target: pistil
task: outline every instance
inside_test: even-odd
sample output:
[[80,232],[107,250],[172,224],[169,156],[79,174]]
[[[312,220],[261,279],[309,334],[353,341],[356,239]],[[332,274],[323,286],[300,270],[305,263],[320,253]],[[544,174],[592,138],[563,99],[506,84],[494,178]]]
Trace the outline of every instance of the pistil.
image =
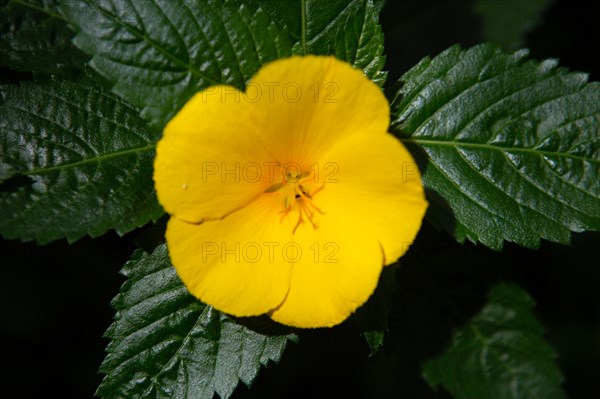
[[285,180],[278,189],[282,189],[287,190],[288,194],[284,199],[284,209],[282,213],[281,223],[295,208],[298,212],[298,219],[293,229],[292,233],[294,234],[300,225],[308,221],[314,229],[319,228],[314,219],[315,213],[324,214],[324,212],[314,204],[313,196],[322,189],[322,186],[317,188],[311,193],[303,182],[306,182],[310,177],[310,173],[297,176],[287,175]]

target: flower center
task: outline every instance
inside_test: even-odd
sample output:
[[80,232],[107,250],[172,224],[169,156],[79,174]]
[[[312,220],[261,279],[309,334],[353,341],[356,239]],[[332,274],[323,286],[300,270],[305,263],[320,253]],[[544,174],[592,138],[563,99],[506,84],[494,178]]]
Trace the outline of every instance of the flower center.
[[285,173],[282,182],[274,184],[265,192],[272,192],[281,191],[284,198],[281,222],[291,215],[297,213],[298,217],[292,232],[294,234],[301,224],[309,223],[314,229],[319,228],[315,221],[315,214],[325,214],[320,208],[315,205],[313,196],[321,190],[324,186],[318,186],[314,184],[312,170],[301,174],[295,173]]

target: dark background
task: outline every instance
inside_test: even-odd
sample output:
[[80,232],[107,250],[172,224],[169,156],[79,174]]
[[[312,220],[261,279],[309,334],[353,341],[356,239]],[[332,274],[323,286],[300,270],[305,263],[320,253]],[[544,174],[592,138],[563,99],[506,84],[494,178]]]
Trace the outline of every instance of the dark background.
[[[565,388],[572,398],[589,398],[590,392],[597,391],[600,367],[600,273],[598,258],[599,233],[574,234],[572,246],[565,246],[544,242],[538,252],[507,244],[503,254],[470,244],[458,245],[446,235],[426,226],[397,272],[399,310],[392,314],[395,336],[387,337],[385,349],[372,357],[353,320],[331,330],[309,331],[302,334],[300,343],[289,345],[278,367],[272,364],[262,371],[251,391],[242,386],[237,389],[234,398],[447,398],[447,393],[431,391],[419,377],[418,361],[443,345],[452,327],[477,309],[490,282],[500,279],[514,281],[526,287],[537,302],[536,313],[547,329],[547,336],[559,354],[559,363],[566,379]],[[54,396],[62,399],[91,397],[101,378],[97,373],[107,342],[102,335],[111,322],[113,313],[109,303],[125,279],[117,273],[134,249],[135,232],[122,238],[112,232],[96,239],[83,239],[70,246],[62,240],[45,246],[0,240],[0,301],[2,308],[0,323],[0,396],[8,398],[39,398]],[[389,0],[381,17],[386,39],[387,68],[392,82],[425,55],[434,55],[456,42],[466,47],[483,42],[481,20],[473,11],[472,1],[454,0],[414,0],[401,2]],[[598,24],[589,1],[554,1],[543,15],[538,25],[525,36],[523,44],[535,58],[559,58],[562,65],[574,70],[590,72],[592,80],[598,80],[600,70],[596,56],[598,48]],[[459,317],[447,315],[448,302],[462,311]]]

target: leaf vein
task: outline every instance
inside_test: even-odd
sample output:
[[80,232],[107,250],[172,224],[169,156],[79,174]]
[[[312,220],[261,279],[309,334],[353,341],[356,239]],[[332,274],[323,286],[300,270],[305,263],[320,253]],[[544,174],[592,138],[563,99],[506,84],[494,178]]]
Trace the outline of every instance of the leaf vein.
[[90,0],[85,0],[88,5],[96,9],[106,17],[118,25],[124,28],[137,37],[149,43],[153,47],[172,61],[186,69],[191,73],[213,84],[218,84],[218,83],[191,65],[170,52],[157,42],[144,33],[129,24],[127,24],[107,10],[94,4],[90,4]]
[[[527,182],[537,191],[545,197],[548,197],[552,202],[552,200],[556,201],[562,205],[571,209],[577,213],[583,214],[588,216],[595,217],[594,215],[587,214],[587,213],[574,207],[570,204],[561,200],[559,197],[554,197],[550,194],[542,187],[540,187],[532,180],[526,175],[521,172],[516,166],[506,155],[505,153],[502,153],[507,160],[507,162],[511,167],[514,170]],[[563,179],[561,176],[557,175],[552,171],[561,181],[586,195],[587,196],[591,196],[591,194],[584,191],[567,180]],[[560,224],[562,223],[557,219],[551,219]]]
[[[516,204],[519,211],[521,206],[534,212],[540,215],[545,218],[553,221],[558,223],[558,220],[556,220],[527,205],[520,202],[514,197],[508,194],[504,188],[499,186],[490,178],[477,169],[463,154],[462,152],[457,149],[456,151],[463,161],[468,165],[470,169],[474,171],[477,175],[482,177],[486,181],[493,187],[495,188],[498,193],[505,197],[511,202]],[[530,233],[534,233],[527,224],[520,220],[518,225],[527,229]],[[522,218],[524,216],[522,212],[519,212]],[[539,187],[534,186],[538,191]],[[517,173],[520,174],[518,170]]]
[[584,156],[577,155],[553,151],[537,150],[538,149],[519,147],[507,147],[497,146],[485,143],[477,143],[465,141],[455,141],[435,140],[423,139],[410,137],[408,138],[400,138],[400,141],[407,143],[413,143],[425,146],[444,146],[453,147],[478,148],[496,151],[503,151],[517,153],[524,153],[536,155],[563,157],[570,158],[592,163],[600,163],[600,159],[588,158]]
[[[312,38],[310,38],[306,44],[306,46],[310,46],[326,33],[329,30],[337,24],[339,19],[343,17],[345,14],[350,12],[352,6],[356,5],[356,0],[352,0],[348,2],[348,3],[341,12],[338,13],[335,18],[330,21],[321,31],[316,33]],[[306,34],[301,35],[306,39]],[[305,4],[304,0],[301,1]]]
[[[489,110],[517,94],[533,88],[536,86],[554,78],[559,77],[559,75],[551,75],[539,81],[537,81],[530,85],[520,88],[505,95],[493,103],[483,107],[477,115],[472,118],[456,133],[451,138],[451,140],[455,140],[465,131],[482,117]],[[521,116],[535,109],[565,96],[561,93],[559,96],[546,101],[546,100],[539,104],[534,105],[521,114]],[[460,95],[466,95],[467,91],[475,88],[475,85],[471,89],[464,90]],[[450,102],[445,105],[445,106],[450,104]],[[492,80],[487,81],[491,82]]]
[[180,353],[191,338],[191,333],[200,323],[203,315],[209,308],[208,306],[203,309],[202,314],[198,318],[194,325],[190,329],[183,338],[179,347],[171,357],[151,379],[150,384],[141,396],[142,398],[146,396],[150,391],[152,387],[156,386],[160,386],[157,381],[159,377],[172,363],[178,359]]

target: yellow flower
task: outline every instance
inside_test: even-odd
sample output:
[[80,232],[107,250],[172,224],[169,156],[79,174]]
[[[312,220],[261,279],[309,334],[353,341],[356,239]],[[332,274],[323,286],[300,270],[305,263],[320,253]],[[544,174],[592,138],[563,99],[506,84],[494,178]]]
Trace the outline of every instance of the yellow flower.
[[268,315],[277,322],[303,329],[338,325],[368,299],[376,287],[381,270],[402,256],[417,234],[427,206],[419,172],[410,154],[398,140],[388,133],[389,105],[381,90],[358,70],[332,57],[307,56],[283,59],[267,64],[250,80],[245,93],[226,85],[212,87],[196,94],[167,125],[157,148],[154,177],[159,202],[170,215],[166,236],[170,257],[180,277],[190,292],[205,303],[234,316]]

